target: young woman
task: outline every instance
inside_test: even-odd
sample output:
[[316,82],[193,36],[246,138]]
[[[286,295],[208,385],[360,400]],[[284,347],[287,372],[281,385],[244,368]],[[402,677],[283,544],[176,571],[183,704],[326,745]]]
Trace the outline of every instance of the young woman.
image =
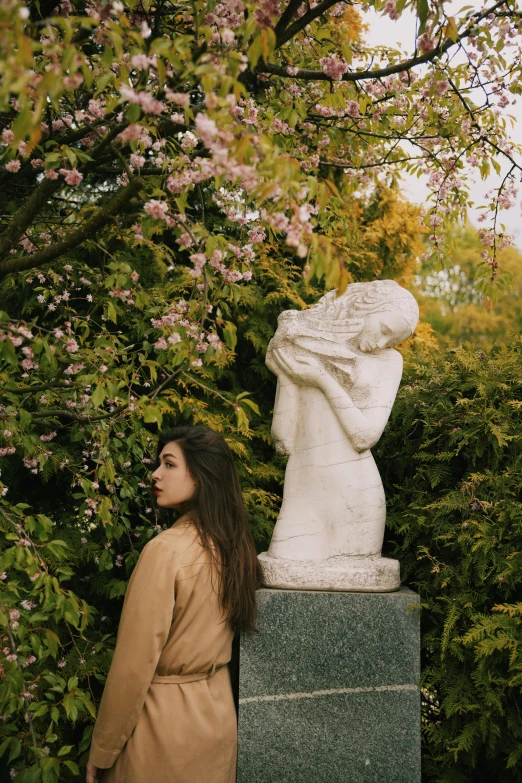
[[233,636],[238,632],[255,633],[256,589],[261,586],[262,572],[247,524],[243,499],[232,453],[222,436],[204,426],[180,426],[160,434],[155,468],[152,478],[160,520],[171,525],[145,545],[128,583],[113,658],[95,724],[87,770],[86,783],[236,783],[237,721],[229,671]]

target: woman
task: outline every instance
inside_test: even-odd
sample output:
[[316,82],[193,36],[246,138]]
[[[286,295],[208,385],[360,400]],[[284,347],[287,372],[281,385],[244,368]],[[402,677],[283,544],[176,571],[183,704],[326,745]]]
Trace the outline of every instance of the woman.
[[160,434],[156,457],[157,466],[152,475],[160,520],[171,523],[173,510],[179,515],[175,522],[145,545],[128,583],[113,658],[96,720],[87,770],[87,783],[232,783],[236,781],[237,721],[228,667],[233,637],[238,631],[255,632],[256,590],[261,584],[262,572],[248,527],[240,485],[231,451],[222,436],[204,426],[180,426]]

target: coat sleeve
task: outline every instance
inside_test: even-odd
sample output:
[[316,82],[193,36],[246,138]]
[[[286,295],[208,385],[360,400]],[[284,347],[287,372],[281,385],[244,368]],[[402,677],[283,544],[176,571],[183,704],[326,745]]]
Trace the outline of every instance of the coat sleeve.
[[92,736],[89,762],[100,768],[111,768],[137,723],[141,711],[162,650],[167,640],[171,626],[175,599],[175,552],[170,544],[160,537],[149,541],[142,551],[129,580],[122,610],[114,654],[99,707],[98,714]]

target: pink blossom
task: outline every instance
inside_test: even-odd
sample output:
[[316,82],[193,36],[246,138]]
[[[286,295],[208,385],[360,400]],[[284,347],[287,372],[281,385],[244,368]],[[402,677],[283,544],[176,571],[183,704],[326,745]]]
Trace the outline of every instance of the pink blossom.
[[70,170],[63,168],[59,169],[60,174],[65,177],[65,180],[68,185],[76,185],[80,183],[83,179],[83,175],[75,168]]
[[175,240],[177,242],[176,243],[183,247],[190,247],[194,244],[192,239],[190,235],[188,233],[184,232]]
[[152,199],[145,203],[144,208],[145,212],[155,219],[165,219],[165,216],[169,208],[167,202],[162,202]]
[[195,124],[197,130],[203,142],[206,146],[210,146],[219,132],[215,122],[203,113],[199,113],[196,117]]
[[182,134],[181,139],[181,145],[182,149],[188,152],[192,151],[198,145],[198,139],[192,132],[188,131],[186,133]]
[[343,60],[339,60],[338,56],[336,55],[330,57],[324,57],[319,59],[319,63],[322,67],[323,72],[330,78],[333,80],[341,80],[344,73],[346,73],[349,69],[348,64]]
[[69,338],[65,344],[65,349],[70,353],[76,352],[78,350],[79,346],[75,339],[73,338]]
[[16,173],[20,170],[21,164],[20,160],[16,159],[9,162],[9,163],[5,164],[4,168],[8,171],[12,173]]
[[266,229],[262,226],[256,226],[248,231],[248,236],[249,240],[253,243],[262,242],[266,237]]
[[230,28],[226,28],[221,31],[221,41],[223,45],[227,46],[231,46],[235,44],[236,38],[234,33]]
[[145,157],[137,154],[131,154],[130,158],[130,162],[132,166],[139,168],[141,168],[145,163]]
[[11,144],[14,138],[14,133],[11,129],[5,128],[2,132],[1,137],[1,141],[3,145],[7,145]]
[[353,100],[348,100],[346,103],[345,113],[352,117],[360,117],[359,109],[359,105],[357,101]]
[[259,6],[254,13],[255,20],[260,27],[263,28],[274,27],[275,21],[280,14],[279,8],[280,4],[277,0],[260,0]]
[[149,66],[149,57],[143,53],[133,55],[130,61],[133,68],[140,70],[146,70]]
[[168,344],[164,338],[159,338],[157,342],[153,346],[158,350],[165,350],[168,348]]
[[41,435],[40,438],[41,441],[50,441],[56,437],[57,433],[58,432],[54,431],[46,435]]
[[50,180],[54,180],[58,179],[58,172],[52,169],[50,169],[46,171],[44,176]]
[[190,104],[190,94],[186,93],[175,93],[169,90],[165,92],[167,99],[171,101],[176,105],[184,107],[188,107]]
[[396,0],[387,0],[385,7],[385,13],[387,13],[391,20],[396,20],[400,17],[400,13],[396,9]]
[[119,134],[116,138],[122,141],[139,140],[142,133],[143,128],[140,124],[136,123],[132,123]]
[[422,53],[424,54],[434,50],[436,45],[434,40],[426,32],[417,38],[417,44]]

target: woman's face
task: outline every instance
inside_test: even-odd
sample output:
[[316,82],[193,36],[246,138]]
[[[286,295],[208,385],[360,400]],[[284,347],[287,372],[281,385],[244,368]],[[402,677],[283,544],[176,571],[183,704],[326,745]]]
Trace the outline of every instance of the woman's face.
[[155,485],[154,490],[158,506],[165,508],[176,508],[193,496],[196,486],[195,482],[188,470],[182,448],[174,441],[166,444],[160,454],[160,465],[151,476]]
[[406,339],[410,336],[411,330],[408,324],[399,314],[392,312],[383,312],[369,315],[365,318],[363,330],[356,337],[360,350],[364,352],[369,352],[386,349],[394,346]]

